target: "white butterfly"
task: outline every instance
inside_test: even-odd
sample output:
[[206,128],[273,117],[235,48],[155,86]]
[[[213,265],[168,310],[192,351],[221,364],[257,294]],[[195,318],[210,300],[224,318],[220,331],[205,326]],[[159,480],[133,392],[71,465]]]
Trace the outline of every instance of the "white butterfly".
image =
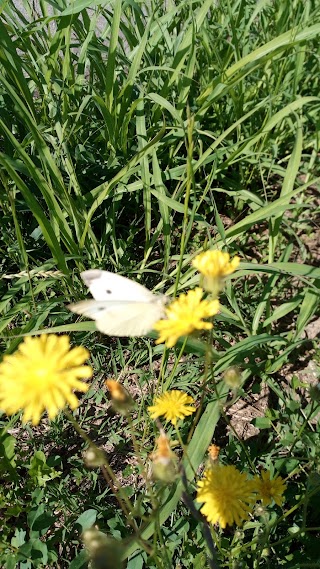
[[67,306],[70,310],[80,315],[84,315],[96,321],[97,330],[111,336],[142,336],[151,331],[155,322],[164,317],[164,306],[167,300],[164,295],[155,295],[141,284],[119,275],[106,271],[92,269],[81,273],[81,277],[95,298]]

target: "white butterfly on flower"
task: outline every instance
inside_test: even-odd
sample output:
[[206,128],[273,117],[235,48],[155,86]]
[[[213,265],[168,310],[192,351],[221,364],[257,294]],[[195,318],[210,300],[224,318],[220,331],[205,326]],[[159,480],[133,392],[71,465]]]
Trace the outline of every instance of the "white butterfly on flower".
[[167,299],[164,295],[156,295],[142,285],[125,277],[107,271],[92,269],[81,273],[81,277],[91,292],[93,299],[69,305],[69,309],[77,314],[86,316],[95,320],[97,329],[105,334],[112,336],[142,336],[150,332],[157,321],[165,316],[164,309]]

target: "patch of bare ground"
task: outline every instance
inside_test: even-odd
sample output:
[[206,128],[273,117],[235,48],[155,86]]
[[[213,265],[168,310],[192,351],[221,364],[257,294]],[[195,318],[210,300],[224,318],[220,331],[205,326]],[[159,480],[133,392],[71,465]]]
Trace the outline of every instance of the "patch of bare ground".
[[[260,417],[264,417],[269,406],[273,405],[273,394],[266,384],[262,383],[259,393],[253,393],[250,384],[246,386],[246,395],[240,398],[226,410],[226,414],[231,425],[226,426],[225,422],[221,420],[217,429],[215,440],[218,444],[222,444],[227,437],[230,430],[241,440],[245,441],[254,437],[258,437],[261,431],[253,424],[255,419]],[[294,376],[306,387],[300,387],[292,392],[296,400],[300,402],[302,410],[310,401],[310,386],[316,387],[319,383],[319,368],[316,362],[312,357],[314,349],[300,356],[296,362],[285,364],[277,374],[278,385],[285,391],[291,388],[291,383]],[[320,412],[311,418],[310,423],[315,425],[320,419]]]
[[269,402],[269,388],[264,384],[261,389],[260,393],[253,393],[249,388],[245,398],[241,398],[228,408],[227,415],[230,421],[230,427],[227,428],[227,431],[232,430],[240,440],[246,440],[259,434],[260,430],[256,427],[253,424],[254,419],[264,416]]
[[[319,367],[316,362],[316,360],[312,358],[312,354],[315,355],[313,350],[305,355],[305,357],[300,359],[300,367],[288,364],[281,369],[279,373],[280,384],[283,389],[288,388],[291,384],[294,375],[302,385],[292,393],[293,398],[300,403],[302,409],[311,402],[310,388],[316,388],[319,384]],[[320,419],[320,412],[310,418],[309,423],[312,424],[317,424]]]

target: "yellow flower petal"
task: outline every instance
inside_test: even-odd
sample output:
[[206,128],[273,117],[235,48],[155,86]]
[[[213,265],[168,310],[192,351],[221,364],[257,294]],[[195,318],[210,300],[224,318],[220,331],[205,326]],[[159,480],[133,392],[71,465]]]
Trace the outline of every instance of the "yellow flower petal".
[[199,281],[205,290],[211,293],[213,298],[217,298],[224,285],[224,277],[234,272],[237,268],[241,259],[236,255],[231,261],[230,258],[229,253],[216,250],[209,250],[197,255],[193,261],[193,266],[200,272],[202,277]]
[[195,407],[191,405],[194,401],[192,397],[181,391],[177,390],[172,390],[164,393],[158,397],[155,398],[154,405],[147,408],[152,419],[156,418],[163,415],[165,419],[169,421],[174,425],[176,424],[178,419],[184,419],[184,417],[190,415],[196,411]]
[[36,337],[27,337],[14,354],[5,356],[0,366],[0,407],[8,416],[23,409],[23,422],[31,420],[34,425],[38,424],[44,411],[47,410],[50,419],[54,418],[58,413],[68,403],[73,410],[79,403],[77,398],[73,393],[74,388],[85,393],[90,387],[79,380],[83,378],[89,378],[93,375],[91,367],[82,365],[89,356],[89,352],[83,347],[70,348],[70,341],[68,336],[58,336],[53,334]]
[[207,330],[213,327],[213,323],[203,321],[204,318],[208,318],[218,313],[220,304],[218,300],[209,301],[207,300],[202,300],[203,292],[201,288],[194,289],[185,294],[181,294],[179,298],[171,303],[169,307],[165,309],[167,319],[158,321],[154,326],[154,329],[159,332],[159,337],[156,342],[157,344],[165,342],[168,347],[174,346],[180,337],[188,335],[197,330]]
[[286,488],[286,485],[280,475],[271,480],[271,474],[270,470],[260,472],[262,477],[257,477],[254,479],[255,485],[255,489],[258,494],[257,499],[260,499],[264,505],[268,505],[272,503],[272,499],[278,506],[281,506],[283,502],[284,498],[283,494]]
[[193,261],[193,266],[203,275],[208,277],[212,277],[221,278],[230,274],[234,272],[237,268],[241,259],[236,255],[231,261],[229,253],[216,250],[208,250],[197,255]]
[[222,529],[234,523],[239,526],[243,521],[247,519],[255,501],[253,481],[248,480],[247,475],[239,472],[233,465],[224,466],[222,465],[214,465],[205,470],[202,480],[198,482],[198,491],[196,501],[205,503],[200,510],[207,520],[213,524],[219,524]]

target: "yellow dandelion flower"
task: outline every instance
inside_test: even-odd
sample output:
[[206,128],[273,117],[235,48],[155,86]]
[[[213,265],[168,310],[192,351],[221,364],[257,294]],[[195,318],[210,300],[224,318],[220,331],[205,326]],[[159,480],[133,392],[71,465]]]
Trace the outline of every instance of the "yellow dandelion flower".
[[164,393],[158,397],[155,398],[154,405],[147,408],[152,419],[158,418],[159,416],[163,416],[174,425],[176,425],[178,419],[183,419],[187,416],[195,412],[196,408],[190,404],[194,404],[194,398],[179,390],[171,390]]
[[231,465],[224,466],[217,464],[205,470],[203,479],[198,482],[198,489],[196,501],[205,503],[200,510],[210,523],[215,524],[219,524],[222,529],[234,523],[239,526],[243,521],[247,519],[255,501],[254,489],[252,481],[248,480],[247,475],[238,471],[235,466]]
[[222,252],[218,250],[208,250],[197,255],[193,261],[193,265],[199,272],[205,276],[216,277],[221,278],[230,274],[234,272],[237,268],[241,259],[236,255],[230,262],[230,255],[226,252]]
[[202,274],[202,283],[205,289],[217,296],[223,285],[223,281],[224,277],[234,272],[237,268],[241,259],[236,255],[231,261],[230,258],[229,253],[216,250],[210,250],[203,252],[196,256],[192,263],[195,268]]
[[219,310],[219,300],[210,301],[206,300],[202,300],[203,292],[201,288],[194,289],[185,294],[181,294],[179,298],[171,303],[169,307],[165,309],[167,319],[158,321],[154,326],[154,329],[159,332],[159,337],[155,343],[166,343],[168,347],[173,347],[181,336],[186,336],[197,330],[208,330],[213,327],[213,323],[203,321],[203,318],[208,318],[217,314]]
[[74,389],[85,393],[90,387],[79,380],[92,377],[92,367],[82,365],[89,356],[88,350],[81,346],[70,349],[70,341],[68,336],[59,336],[52,334],[38,337],[27,337],[14,354],[5,356],[0,366],[0,409],[8,415],[12,415],[20,410],[24,411],[23,422],[31,421],[35,426],[39,423],[42,413],[47,410],[50,420],[54,418],[67,403],[73,410],[80,404],[73,392]]
[[269,470],[261,472],[261,477],[254,478],[255,488],[258,494],[258,499],[260,499],[265,506],[271,504],[272,500],[279,506],[281,506],[283,502],[284,498],[283,494],[286,488],[286,485],[280,475],[271,480],[271,474]]

